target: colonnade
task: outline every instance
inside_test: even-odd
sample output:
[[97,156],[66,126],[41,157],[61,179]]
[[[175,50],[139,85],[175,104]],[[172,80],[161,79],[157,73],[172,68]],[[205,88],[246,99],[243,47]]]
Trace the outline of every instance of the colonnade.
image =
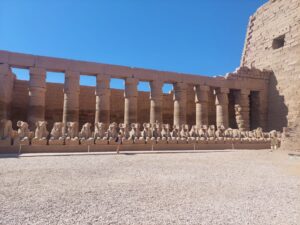
[[[214,91],[216,112],[216,125],[228,128],[229,124],[228,105],[229,105],[228,94],[231,89],[222,87],[212,87],[196,84],[194,86],[196,113],[196,126],[201,128],[201,125],[208,125],[209,121],[209,96],[212,90]],[[37,121],[45,119],[45,102],[46,80],[46,73],[45,69],[32,67],[30,70],[29,93],[29,102],[28,121],[31,126]],[[62,120],[66,125],[66,122],[73,122],[79,121],[79,115],[80,73],[72,71],[65,71],[64,93],[63,116]],[[110,124],[110,97],[111,93],[110,88],[110,78],[108,75],[98,74],[96,80],[95,96],[96,100],[95,109],[95,122],[102,122],[106,124]],[[125,78],[124,103],[124,124],[137,123],[137,104],[138,92],[137,87],[139,80],[133,77]],[[187,89],[191,86],[183,82],[175,82],[173,85],[173,99],[174,103],[173,124],[179,126],[186,123],[187,111],[186,105],[187,101]],[[164,82],[161,80],[150,81],[150,123],[158,122],[162,123],[163,93],[162,89]],[[236,117],[238,128],[242,130],[249,130],[249,100],[250,90],[239,90],[236,95],[235,100],[238,111]]]

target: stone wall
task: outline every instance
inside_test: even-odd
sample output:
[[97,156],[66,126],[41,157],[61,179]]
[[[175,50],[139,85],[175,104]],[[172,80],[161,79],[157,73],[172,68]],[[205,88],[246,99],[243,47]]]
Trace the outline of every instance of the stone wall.
[[[53,122],[62,121],[63,107],[63,84],[47,83],[46,94],[46,104],[45,119],[49,122],[48,129],[52,128]],[[28,104],[29,100],[28,91],[28,81],[19,80],[15,80],[14,84],[13,95],[12,114],[14,129],[18,120],[27,121]],[[80,89],[80,98],[79,108],[80,106],[79,118],[80,126],[85,123],[88,122],[94,123],[95,115],[95,87],[81,86]],[[110,100],[111,108],[111,121],[114,121],[118,123],[123,123],[124,117],[124,91],[122,90],[112,89]],[[139,91],[138,96],[138,119],[139,123],[149,122],[150,112],[150,105],[149,92],[145,92]],[[163,95],[163,122],[166,123],[173,124],[173,92]],[[192,86],[189,86],[187,93],[187,122],[190,126],[195,124],[195,95]],[[210,124],[215,124],[215,108],[213,91],[211,91],[209,106],[209,120]],[[230,105],[231,109],[234,105]]]
[[269,86],[269,101],[268,106],[269,110],[268,117],[268,129],[282,130],[283,127],[291,127],[295,135],[299,135],[300,131],[296,131],[296,127],[300,125],[298,121],[300,116],[300,93],[299,89],[300,85],[300,0],[273,0],[268,2],[257,10],[257,12],[250,18],[243,56],[241,61],[242,66],[255,67],[259,69],[267,69],[273,71],[273,76],[271,76]]

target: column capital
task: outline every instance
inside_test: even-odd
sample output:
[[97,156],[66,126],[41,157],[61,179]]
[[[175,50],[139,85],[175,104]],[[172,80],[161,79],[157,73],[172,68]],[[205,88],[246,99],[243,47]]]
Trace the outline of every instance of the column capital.
[[163,93],[162,94],[162,89],[164,82],[159,80],[154,80],[149,82],[150,84],[150,99],[159,98],[161,97]]
[[227,88],[221,88],[223,89],[219,88],[221,89],[216,89],[214,94],[215,94],[216,97],[215,102],[216,105],[227,105],[229,102],[228,97],[229,89]]
[[138,96],[137,86],[138,82],[138,79],[134,78],[126,78],[125,81],[125,85],[124,96],[125,98],[136,97]]
[[204,91],[202,92],[209,91],[210,91],[210,87],[209,86],[197,84],[197,85],[194,86],[194,91],[202,91],[200,92]]
[[34,67],[30,67],[29,72],[30,72],[29,89],[31,91],[35,88],[42,89],[39,91],[45,91],[46,87],[46,70],[43,68]]
[[164,81],[160,80],[151,80],[153,81],[149,81],[150,85],[151,87],[151,85],[159,87],[162,87],[164,85]]
[[65,78],[78,79],[79,81],[80,76],[80,72],[68,70],[66,71],[65,72]]
[[228,94],[230,92],[229,88],[220,87],[215,89],[215,94]]
[[29,70],[30,75],[37,75],[42,76],[44,75],[45,77],[46,73],[46,69],[38,67],[30,67]]
[[177,82],[173,84],[174,88],[174,90],[177,89],[182,90],[187,89],[187,85],[188,87],[187,83],[181,82]]
[[65,74],[64,92],[65,93],[69,93],[71,94],[76,92],[80,92],[80,74],[79,72],[71,71],[66,71]]
[[97,83],[99,81],[110,81],[111,77],[111,76],[104,74],[98,74],[96,75],[96,79]]
[[95,93],[96,96],[105,95],[110,95],[110,78],[109,78],[105,77],[107,78],[97,79]]
[[136,84],[137,85],[139,81],[137,78],[129,77],[127,78],[125,78],[125,84]]
[[182,82],[178,82],[173,84],[174,90],[173,99],[174,101],[179,100],[183,97],[182,94],[186,94],[187,86],[187,84]]
[[208,94],[210,90],[210,87],[208,86],[195,85],[194,87],[195,95],[195,103],[206,102],[208,101]]

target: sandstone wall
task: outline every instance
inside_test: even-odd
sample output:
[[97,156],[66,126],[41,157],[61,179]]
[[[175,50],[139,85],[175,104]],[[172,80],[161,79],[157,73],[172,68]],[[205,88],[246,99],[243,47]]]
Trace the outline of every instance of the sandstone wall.
[[[52,128],[53,123],[57,121],[62,121],[63,105],[63,84],[47,83],[46,100],[46,106],[45,119],[49,122],[48,129]],[[13,92],[12,114],[11,118],[15,129],[16,123],[19,120],[27,121],[28,101],[29,101],[28,92],[28,81],[19,80],[15,80]],[[80,109],[79,118],[80,126],[86,122],[94,123],[95,109],[95,87],[81,86],[80,89]],[[124,91],[122,90],[112,89],[111,94],[111,121],[114,121],[118,123],[122,123],[124,118]],[[150,107],[149,92],[142,92],[140,91],[138,95],[138,119],[139,123],[149,122],[150,112]],[[164,123],[173,124],[173,93],[163,95],[163,119]],[[193,87],[189,86],[187,94],[187,122],[190,126],[195,124],[195,103],[194,99],[195,97]],[[215,124],[215,109],[213,92],[211,91],[209,107],[209,120],[210,124]],[[233,105],[229,106],[233,108]]]
[[257,12],[250,18],[243,56],[241,64],[244,66],[253,67],[260,69],[265,69],[272,70],[274,73],[270,79],[269,88],[269,101],[268,106],[269,110],[268,117],[268,127],[270,130],[275,129],[280,130],[284,127],[297,127],[300,114],[300,24],[300,0],[272,0],[267,3],[257,10]]

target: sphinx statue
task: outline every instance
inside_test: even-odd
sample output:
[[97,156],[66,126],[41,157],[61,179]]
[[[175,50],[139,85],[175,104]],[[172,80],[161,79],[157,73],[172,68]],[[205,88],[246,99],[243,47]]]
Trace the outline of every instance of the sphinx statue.
[[183,124],[182,126],[181,124],[181,128],[179,134],[179,139],[178,137],[177,142],[182,144],[187,143],[189,135],[188,128],[189,128],[187,124]]
[[130,128],[128,124],[120,123],[119,126],[120,132],[122,139],[122,143],[130,143],[128,142],[127,142],[130,136],[129,134]]
[[[116,142],[115,141],[118,136],[119,128],[117,123],[114,122],[110,124],[106,133],[106,138],[110,145],[111,144],[116,144]],[[121,128],[120,131],[121,133]]]
[[94,132],[93,136],[95,140],[95,144],[107,144],[108,142],[108,135],[106,131],[105,133],[105,124],[101,122],[96,122],[95,125]]
[[235,142],[240,142],[241,136],[241,131],[238,129],[233,129],[232,132],[232,140]]
[[167,141],[169,140],[171,136],[170,131],[170,125],[168,124],[163,124],[162,127],[161,133],[162,141]]
[[214,125],[210,125],[207,130],[207,139],[212,142],[216,141],[215,140],[215,136],[216,138],[215,133],[215,126]]
[[60,122],[55,122],[53,125],[53,127],[50,133],[49,145],[63,145],[64,143],[64,137],[63,133],[64,123]]
[[106,134],[105,129],[105,124],[101,122],[96,122],[95,125],[94,131],[94,135],[93,135],[95,139],[102,139],[104,138]]
[[248,142],[248,133],[245,131],[241,131],[240,135],[241,133],[240,137],[241,135],[241,142],[244,143]]
[[14,144],[30,145],[29,144],[33,136],[33,131],[32,133],[29,129],[28,123],[27,123],[23,121],[18,121],[17,124],[18,129],[17,134],[18,137],[15,139]]
[[189,130],[188,132],[188,139],[187,137],[188,143],[192,144],[193,143],[197,143],[198,138],[199,138],[197,126],[195,125],[191,126],[190,132]]
[[159,137],[161,138],[162,124],[157,121],[151,126],[154,128],[156,128],[158,136]]
[[190,130],[189,133],[189,137],[197,138],[199,135],[198,134],[198,130],[196,125],[193,125]]
[[227,142],[232,142],[233,136],[233,129],[231,128],[227,128],[226,130],[225,128],[224,135],[224,140]]
[[248,142],[256,142],[255,132],[253,131],[246,131],[248,139]]
[[83,145],[92,145],[94,144],[94,140],[91,129],[92,124],[90,123],[85,123],[82,127],[81,131],[79,133],[80,143]]
[[181,126],[181,129],[179,135],[180,133],[180,138],[185,139],[187,139],[189,137],[188,126],[189,125],[185,124]]
[[256,128],[254,131],[255,137],[258,143],[259,142],[264,142],[264,136],[263,129],[260,127]]
[[144,137],[142,136],[142,132],[140,130],[140,124],[138,123],[132,123],[131,125],[131,129],[129,133],[129,139],[133,141],[134,143],[139,144],[145,143]]
[[225,141],[224,140],[224,136],[225,128],[223,125],[219,125],[221,126],[218,126],[216,131],[215,132],[215,137],[216,141],[221,142]]
[[76,122],[67,122],[67,132],[65,142],[66,145],[77,145],[79,144],[78,131],[78,123]]
[[238,129],[233,129],[230,128],[226,129],[224,133],[224,137],[226,142],[232,143],[234,142],[239,143],[241,138],[241,131]]
[[149,142],[149,141],[151,137],[151,124],[149,123],[144,123],[143,125],[143,129],[141,133],[142,138],[144,139],[145,143]]
[[173,130],[171,132],[171,139],[173,140],[177,140],[178,137],[179,139],[179,127],[175,125],[173,125]]
[[207,125],[203,125],[198,129],[199,143],[203,142],[202,143],[206,142],[208,136],[207,131]]
[[135,125],[137,124],[132,123],[131,126],[131,128],[130,128],[128,136],[129,136],[127,140],[128,141],[122,142],[125,144],[130,143],[134,143],[137,138],[138,140],[138,132],[136,127]]
[[35,125],[36,125],[36,127],[34,137],[32,140],[32,145],[47,145],[47,141],[49,133],[47,130],[47,122],[45,121],[37,121]]

